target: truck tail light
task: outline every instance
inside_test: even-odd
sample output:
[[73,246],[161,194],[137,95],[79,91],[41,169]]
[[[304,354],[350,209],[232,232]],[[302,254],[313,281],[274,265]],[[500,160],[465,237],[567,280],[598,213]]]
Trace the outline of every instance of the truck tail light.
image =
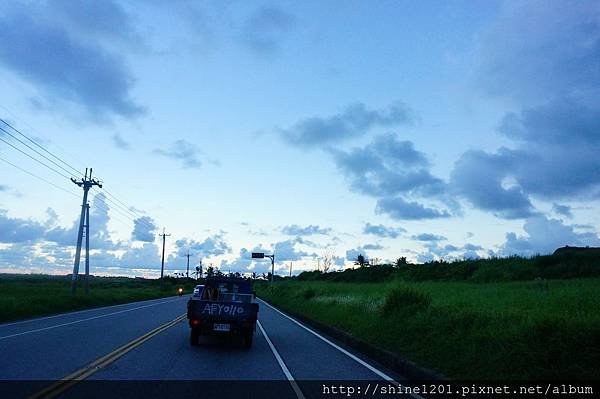
[[195,319],[191,321],[191,324],[195,326],[199,325],[200,324],[200,320],[195,320]]

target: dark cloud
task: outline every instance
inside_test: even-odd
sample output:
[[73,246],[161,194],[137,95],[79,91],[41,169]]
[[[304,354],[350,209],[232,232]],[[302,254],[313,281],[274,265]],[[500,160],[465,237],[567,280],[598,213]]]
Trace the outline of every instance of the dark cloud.
[[408,201],[404,197],[415,198],[425,197],[435,200],[456,209],[457,205],[449,195],[446,183],[432,175],[429,171],[429,163],[425,155],[421,152],[416,150],[412,142],[399,140],[395,134],[384,134],[376,137],[363,148],[355,148],[350,151],[330,150],[338,168],[345,176],[349,183],[352,190],[360,193],[378,198],[376,213],[385,213],[396,219],[403,220],[435,218],[451,216],[448,211],[429,208],[414,201]]
[[600,79],[600,25],[597,20],[600,13],[600,4],[595,1],[587,1],[569,2],[536,0],[524,2],[505,2],[498,18],[481,37],[477,55],[479,60],[478,75],[478,85],[489,94],[524,103],[536,103],[560,95],[584,94],[591,95],[598,90]]
[[35,242],[42,238],[45,232],[45,227],[41,224],[33,220],[16,218],[12,218],[7,215],[7,210],[3,209],[0,209],[0,243],[12,243]]
[[477,207],[505,218],[531,218],[537,214],[531,204],[531,198],[549,201],[562,199],[583,200],[597,198],[600,192],[600,159],[597,155],[600,150],[600,106],[597,100],[600,90],[600,6],[597,2],[585,1],[575,3],[534,1],[505,3],[497,22],[482,36],[479,51],[479,86],[487,93],[512,104],[518,110],[506,113],[499,123],[499,132],[514,141],[514,149],[501,149],[495,152],[469,151],[457,161],[452,180],[459,193]]
[[307,236],[311,235],[320,234],[325,235],[331,233],[331,228],[321,227],[317,225],[309,225],[304,227],[294,224],[292,225],[284,226],[281,230],[283,234],[295,236]]
[[509,112],[503,118],[499,127],[500,132],[510,138],[524,143],[535,142],[541,144],[565,146],[591,143],[596,145],[600,144],[600,135],[598,131],[598,120],[600,120],[600,110],[592,108],[571,98],[559,98],[540,106],[522,109],[519,113]]
[[243,24],[242,33],[240,37],[240,42],[247,46],[251,50],[260,55],[266,55],[271,56],[280,52],[282,47],[282,42],[287,34],[293,29],[296,24],[296,17],[275,6],[261,6],[250,15]]
[[348,152],[336,150],[331,151],[338,169],[344,174],[350,183],[352,189],[366,195],[377,196],[388,196],[402,193],[419,192],[440,193],[444,191],[444,183],[439,179],[432,176],[428,170],[428,162],[424,154],[416,150],[412,142],[398,140],[397,136],[392,134],[376,136],[372,142],[362,148],[355,148]]
[[573,217],[571,207],[570,207],[566,205],[562,205],[555,203],[554,203],[552,208],[554,213],[570,218],[572,218]]
[[375,212],[378,214],[386,214],[394,219],[401,220],[413,220],[430,219],[450,217],[451,216],[447,211],[430,208],[416,202],[412,202],[406,201],[399,197],[394,198],[382,198],[377,201]]
[[111,43],[120,42],[125,44],[134,45],[139,47],[143,42],[142,37],[137,33],[130,17],[121,6],[117,2],[110,0],[106,0],[98,2],[93,2],[82,0],[53,0],[48,4],[52,7],[49,10],[57,20],[59,20],[62,26],[68,26],[70,31],[79,35],[85,36],[87,40],[94,39],[111,41]]
[[45,240],[66,246],[71,246],[76,244],[77,236],[78,232],[79,220],[73,222],[70,228],[66,228],[59,226],[49,229],[46,233],[44,237]]
[[112,141],[115,147],[116,147],[123,150],[130,150],[131,148],[131,144],[127,141],[119,134],[114,134],[112,137]]
[[469,243],[468,243],[463,246],[463,249],[470,251],[477,251],[485,249],[481,246]]
[[202,151],[194,144],[182,139],[180,139],[173,142],[168,149],[159,148],[154,150],[155,153],[174,160],[181,161],[183,168],[200,168],[204,162],[200,159],[203,155]]
[[468,151],[462,155],[456,163],[452,172],[450,182],[453,190],[468,200],[477,208],[492,212],[500,217],[511,219],[529,217],[534,213],[533,207],[529,199],[520,186],[504,187],[503,182],[510,177],[514,177],[515,165],[520,162],[520,153],[506,149],[502,149],[495,154],[490,154],[483,151]]
[[516,254],[520,255],[529,256],[537,254],[547,254],[552,252],[556,249],[565,245],[574,246],[600,246],[600,240],[598,236],[595,232],[577,232],[573,226],[563,224],[560,220],[550,219],[543,216],[536,216],[526,220],[523,227],[525,235],[519,236],[515,233],[507,233],[505,242],[501,247],[499,251],[500,255],[507,256]]
[[48,261],[44,259],[40,259],[37,255],[36,248],[31,242],[27,241],[13,243],[4,248],[0,248],[0,266],[2,267],[16,270],[31,271],[33,267],[46,264]]
[[589,196],[597,193],[600,185],[600,159],[597,155],[600,150],[600,106],[593,111],[587,106],[569,99],[559,99],[535,108],[526,108],[519,113],[506,116],[501,127],[501,131],[517,141],[520,151],[514,153],[514,158],[510,165],[517,180],[526,192],[548,199],[575,197],[585,195]]
[[363,234],[370,234],[382,237],[392,238],[396,238],[406,231],[406,230],[400,227],[387,227],[381,224],[377,225],[373,225],[367,222],[363,228]]
[[368,250],[378,250],[386,248],[380,244],[376,243],[369,243],[371,244],[366,244],[361,247],[361,249]]
[[361,103],[351,104],[341,113],[327,117],[316,116],[300,120],[292,128],[279,129],[284,139],[290,144],[305,148],[311,148],[333,144],[352,138],[365,135],[371,129],[375,127],[390,127],[414,123],[415,117],[412,112],[405,104],[398,102],[383,110],[371,110]]
[[413,235],[411,238],[414,240],[423,241],[434,242],[446,240],[446,237],[439,235],[432,234],[428,233],[424,233],[417,235]]
[[[134,80],[130,71],[122,57],[102,45],[99,41],[81,40],[81,36],[68,31],[67,26],[49,17],[56,11],[52,7],[63,3],[48,2],[48,7],[34,3],[27,7],[20,5],[8,6],[0,19],[0,63],[3,67],[35,85],[49,99],[59,99],[83,107],[93,120],[102,120],[115,115],[130,118],[140,115],[144,110],[131,97]],[[105,15],[94,15],[92,19],[100,22]],[[83,3],[74,3],[75,8],[81,8]],[[99,27],[97,23],[89,25],[91,29]],[[99,6],[98,9],[108,9],[110,6]]]
[[148,216],[144,216],[134,219],[134,227],[131,236],[132,240],[147,242],[154,242],[156,235],[156,231],[157,227],[154,220]]

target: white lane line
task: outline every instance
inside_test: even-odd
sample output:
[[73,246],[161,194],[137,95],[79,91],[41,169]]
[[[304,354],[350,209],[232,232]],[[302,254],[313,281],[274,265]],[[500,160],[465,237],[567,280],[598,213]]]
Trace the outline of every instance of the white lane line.
[[123,310],[82,319],[60,324],[37,329],[30,330],[22,332],[4,336],[0,336],[0,340],[6,339],[18,336],[39,332],[70,325],[105,317],[128,312],[140,309],[158,305],[173,302],[179,300],[179,298],[176,299],[157,303],[156,303]]
[[278,352],[259,321],[257,319],[257,324],[264,337],[275,357],[285,375],[293,389],[298,399],[305,399],[303,394],[295,380]]
[[[48,316],[30,319],[17,321],[8,323],[0,324],[0,328],[21,324],[40,321],[53,318],[60,317],[65,317],[78,314],[85,313],[93,311],[99,311],[129,305],[136,303],[137,302],[131,303],[126,303],[115,305],[93,308],[76,311],[64,313]],[[144,301],[140,301],[137,303],[146,302],[157,302],[165,298],[157,298],[153,299]]]
[[[379,376],[385,380],[395,384],[401,387],[402,385],[394,380],[392,377],[372,366],[348,351],[341,347],[337,345],[328,339],[319,334],[313,330],[305,326],[296,320],[269,304],[264,301],[259,299],[262,303],[280,314],[293,322],[305,330],[309,332],[328,344],[346,355]],[[409,395],[417,399],[423,399],[422,397],[416,394],[411,394]]]

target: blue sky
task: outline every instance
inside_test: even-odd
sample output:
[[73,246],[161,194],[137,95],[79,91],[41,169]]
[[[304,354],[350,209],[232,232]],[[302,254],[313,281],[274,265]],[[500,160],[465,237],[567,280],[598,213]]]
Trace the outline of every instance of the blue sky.
[[[385,262],[405,255],[410,261],[546,253],[564,245],[598,245],[598,200],[600,196],[600,96],[600,8],[596,2],[392,1],[366,2],[209,2],[105,1],[97,4],[64,0],[43,2],[11,2],[0,6],[0,117],[78,169],[92,167],[106,189],[132,210],[119,210],[113,197],[92,191],[92,268],[97,273],[154,276],[160,264],[157,232],[169,230],[167,271],[182,270],[188,248],[197,260],[233,271],[266,271],[266,264],[249,261],[251,250],[275,251],[280,269],[315,269],[319,258],[333,254],[336,267],[350,266],[358,252]],[[0,259],[0,271],[67,273],[71,271],[81,193],[72,183],[0,142]],[[71,192],[67,193],[18,170],[6,160]],[[18,146],[10,136],[0,130],[1,138]]]

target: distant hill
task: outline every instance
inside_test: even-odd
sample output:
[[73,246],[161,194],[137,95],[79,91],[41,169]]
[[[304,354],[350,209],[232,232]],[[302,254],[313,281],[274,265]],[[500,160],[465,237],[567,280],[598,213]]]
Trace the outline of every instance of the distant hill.
[[556,249],[553,254],[554,255],[576,254],[579,255],[600,256],[600,248],[596,247],[576,247],[566,246]]

